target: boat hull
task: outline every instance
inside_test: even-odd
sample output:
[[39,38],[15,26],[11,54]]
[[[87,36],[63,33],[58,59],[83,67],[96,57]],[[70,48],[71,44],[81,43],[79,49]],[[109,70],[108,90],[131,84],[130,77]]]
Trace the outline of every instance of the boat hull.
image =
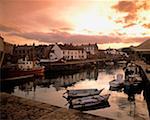
[[110,107],[110,105],[108,101],[104,101],[106,102],[101,102],[101,103],[90,106],[81,106],[81,105],[74,107],[70,105],[69,107],[70,109],[74,109],[82,111],[94,110],[104,108]]
[[115,80],[109,82],[110,87],[117,87],[115,88],[119,87],[123,87],[124,83],[122,82],[118,82]]
[[90,96],[82,98],[78,98],[74,99],[70,102],[70,106],[75,109],[77,109],[87,107],[94,106],[99,104],[103,104],[101,103],[108,101],[110,94],[105,94],[107,95],[99,96],[101,95]]
[[2,79],[14,78],[15,77],[25,76],[29,75],[40,76],[44,75],[44,68],[36,68],[38,69],[24,70],[10,69],[8,69],[2,72],[4,73],[2,73],[3,75]]
[[99,95],[103,90],[102,88],[101,90],[95,89],[82,89],[80,90],[69,90],[67,91],[68,95],[67,99],[68,97],[68,99],[72,99],[84,97],[88,96]]

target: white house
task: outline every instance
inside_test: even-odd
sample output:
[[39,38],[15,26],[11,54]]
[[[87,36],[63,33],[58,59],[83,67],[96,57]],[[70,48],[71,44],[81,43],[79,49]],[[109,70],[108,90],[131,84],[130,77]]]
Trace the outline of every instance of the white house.
[[55,44],[50,51],[49,56],[50,62],[53,62],[61,60],[76,60],[87,59],[87,55],[86,51],[82,48],[77,46],[74,46],[70,44],[71,45],[64,44],[66,45],[58,44],[60,45],[56,44]]
[[63,58],[63,53],[60,47],[56,44],[52,47],[52,48],[49,53],[49,58],[50,62],[54,62],[58,61]]
[[31,61],[27,60],[30,58],[27,56],[23,59],[18,59],[18,63],[17,64],[19,69],[22,70],[32,70],[36,68],[40,68],[42,66],[39,65],[39,61]]

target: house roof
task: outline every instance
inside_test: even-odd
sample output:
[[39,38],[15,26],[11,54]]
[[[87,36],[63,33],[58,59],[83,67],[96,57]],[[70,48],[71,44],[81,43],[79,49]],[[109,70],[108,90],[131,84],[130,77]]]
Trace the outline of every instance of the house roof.
[[58,46],[63,50],[82,50],[84,49],[78,46],[74,46],[71,44],[63,44],[65,45],[59,44]]
[[83,47],[93,47],[98,48],[98,47],[96,43],[94,44],[87,44],[81,46]]

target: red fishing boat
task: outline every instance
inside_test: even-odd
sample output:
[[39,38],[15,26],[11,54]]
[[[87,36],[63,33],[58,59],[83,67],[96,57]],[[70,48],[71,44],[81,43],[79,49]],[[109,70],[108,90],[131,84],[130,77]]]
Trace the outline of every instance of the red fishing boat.
[[43,76],[44,74],[45,69],[44,66],[40,66],[37,61],[29,61],[27,58],[27,57],[23,60],[24,59],[19,59],[17,64],[9,66],[10,67],[6,69],[4,73],[3,71],[4,76],[3,74],[4,78],[3,79],[22,78],[23,76],[23,78],[31,76],[37,76],[35,77],[39,76]]

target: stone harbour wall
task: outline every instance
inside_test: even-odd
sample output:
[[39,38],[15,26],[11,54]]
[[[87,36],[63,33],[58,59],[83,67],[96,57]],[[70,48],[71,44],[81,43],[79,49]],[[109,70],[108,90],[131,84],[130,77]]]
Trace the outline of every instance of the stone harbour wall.
[[36,101],[31,100],[19,97],[5,93],[0,93],[0,120],[113,120],[111,119],[102,117],[89,114],[80,112],[80,111],[75,110],[71,109],[67,109],[55,106],[49,104],[43,103]]

